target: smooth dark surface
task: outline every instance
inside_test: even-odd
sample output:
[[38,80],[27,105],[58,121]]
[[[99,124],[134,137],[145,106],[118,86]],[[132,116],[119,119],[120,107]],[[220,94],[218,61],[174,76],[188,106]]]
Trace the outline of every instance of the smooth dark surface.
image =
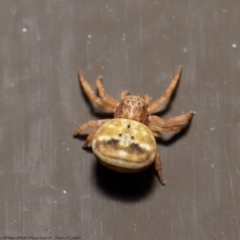
[[[60,236],[75,236],[85,240],[159,239],[170,240],[213,240],[240,240],[240,92],[240,8],[239,1],[179,0],[165,1],[123,1],[44,0],[40,1],[20,0],[0,0],[0,7],[0,202],[0,236],[33,236],[37,237]],[[94,114],[79,85],[76,72],[81,69],[89,83],[95,87],[96,76],[103,75],[106,92],[118,100],[122,90],[128,89],[135,95],[149,94],[154,100],[162,95],[179,65],[183,66],[184,70],[178,89],[167,111],[161,116],[166,119],[193,110],[197,112],[189,129],[167,143],[160,141],[158,145],[161,155],[167,185],[163,187],[158,181],[152,168],[138,174],[124,175],[106,169],[98,164],[91,152],[82,150],[83,138],[75,139],[71,136],[79,125],[91,119],[98,119],[102,115]]]

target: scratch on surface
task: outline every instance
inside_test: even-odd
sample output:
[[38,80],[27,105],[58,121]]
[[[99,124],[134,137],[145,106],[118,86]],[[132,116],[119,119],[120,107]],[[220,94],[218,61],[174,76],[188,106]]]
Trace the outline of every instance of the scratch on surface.
[[83,195],[78,198],[82,199],[90,199],[89,194],[85,194],[87,195]]
[[240,176],[240,172],[238,168],[236,170],[239,176]]
[[229,166],[228,161],[226,161],[227,165],[228,174],[230,183],[230,187],[232,195],[234,207],[235,212],[236,216],[236,221],[238,232],[239,238],[240,240],[240,232],[239,221],[237,213],[238,213],[236,205],[235,196],[233,188],[233,185],[231,176]]
[[49,183],[48,184],[49,186],[56,191],[58,191],[58,189]]
[[[143,35],[143,31],[142,16],[143,16],[142,11],[142,4],[140,4],[139,9],[139,45],[140,59],[142,59],[142,51],[143,53],[142,49]],[[140,62],[140,82],[142,82],[143,76],[143,65],[141,60]]]
[[104,52],[102,52],[98,58],[93,62],[91,63],[93,64],[88,63],[87,66],[86,70],[84,71],[87,72],[94,66],[103,59],[103,57],[107,54]]
[[[109,208],[107,208],[100,203],[99,203],[95,200],[93,200],[89,203],[92,205],[94,206],[92,207],[97,207],[107,212],[112,213],[112,210]],[[125,215],[120,212],[114,210],[114,214],[120,216],[124,217]],[[81,198],[80,196],[79,198]]]
[[171,234],[172,236],[179,240],[184,240],[185,238],[178,236],[174,234]]
[[195,237],[197,237],[198,221],[198,212],[196,206],[196,188],[194,183],[193,196],[193,217],[194,227]]
[[196,11],[199,12],[203,11],[205,9],[210,7],[208,6],[210,6],[218,1],[214,0],[212,1],[210,1],[205,4],[202,5],[201,8],[197,8],[197,10],[195,11],[190,12],[188,16],[186,17],[191,17],[196,15]]
[[212,84],[205,82],[204,81],[204,85],[205,85],[210,88],[212,88],[210,89],[214,92],[216,99],[216,106],[217,104],[216,108],[219,109],[220,107],[219,93],[213,84]]

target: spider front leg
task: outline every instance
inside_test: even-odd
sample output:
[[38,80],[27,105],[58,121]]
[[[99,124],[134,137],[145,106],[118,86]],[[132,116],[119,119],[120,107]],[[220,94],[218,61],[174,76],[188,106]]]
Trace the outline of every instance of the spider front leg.
[[159,107],[167,100],[171,97],[174,91],[175,90],[180,78],[182,72],[182,68],[179,68],[176,73],[174,77],[166,90],[163,96],[162,96],[151,104],[148,108],[148,112],[150,113],[157,112]]
[[103,80],[101,76],[97,78],[96,83],[97,88],[99,92],[99,94],[102,99],[105,103],[107,103],[113,107],[114,107],[114,110],[118,105],[119,104],[118,101],[111,97],[107,95],[106,95],[102,82]]
[[143,97],[145,99],[146,103],[146,105],[148,105],[151,99],[148,95],[145,94]]
[[120,97],[121,95],[121,100],[123,100],[125,96],[129,95],[130,94],[129,90],[124,90],[123,92],[122,90]]
[[[79,80],[82,86],[84,91],[91,100],[100,106],[114,113],[115,107],[102,99],[96,96],[96,95],[89,84],[88,83],[83,76],[81,72],[78,73]],[[103,92],[104,94],[104,90],[103,88]]]
[[156,156],[154,162],[155,169],[157,173],[159,180],[164,186],[166,183],[163,176],[162,170],[162,166],[159,152],[157,150]]

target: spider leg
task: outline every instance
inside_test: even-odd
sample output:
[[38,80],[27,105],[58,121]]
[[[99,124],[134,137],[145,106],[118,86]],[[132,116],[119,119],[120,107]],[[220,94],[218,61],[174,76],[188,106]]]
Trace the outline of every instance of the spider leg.
[[87,137],[83,145],[83,149],[84,148],[88,147],[88,145],[93,139],[95,134],[99,127],[97,128],[95,128]]
[[175,90],[180,78],[182,70],[182,68],[179,68],[176,73],[174,77],[170,83],[163,96],[162,96],[151,104],[148,108],[148,112],[150,113],[157,112],[159,107],[167,100],[171,97],[174,91]]
[[154,125],[149,125],[150,130],[151,130],[155,132],[164,132],[177,131],[182,129],[188,126],[188,123],[180,125],[167,126],[163,127],[162,127]]
[[161,127],[172,126],[173,126],[186,123],[190,120],[191,120],[194,114],[192,111],[191,112],[172,118],[171,118],[167,120],[161,119],[160,117],[156,116],[149,116],[149,120],[150,124],[153,123],[153,124]]
[[82,86],[84,91],[91,100],[100,106],[104,108],[113,112],[114,112],[115,109],[116,108],[111,105],[105,102],[100,98],[96,96],[96,95],[89,84],[88,83],[84,78],[81,72],[79,70],[78,74],[79,80]]
[[157,138],[160,138],[161,137],[161,133],[158,131],[152,131],[153,136]]
[[125,96],[130,94],[129,90],[125,90],[121,92],[121,96],[120,94],[122,101]]
[[159,152],[157,150],[156,156],[154,162],[155,169],[157,173],[159,180],[161,183],[161,184],[165,185],[166,183],[163,176],[162,170],[162,166]]
[[147,95],[146,94],[142,97],[146,100],[146,104],[148,105],[150,101],[151,98]]
[[104,123],[108,121],[110,119],[104,119],[100,120],[92,120],[87,122],[87,123],[81,125],[81,127],[80,125],[76,131],[75,130],[74,136],[80,135],[83,132],[87,130],[92,127],[99,127]]
[[101,76],[97,78],[96,83],[97,88],[99,92],[99,94],[103,101],[107,103],[115,108],[116,108],[119,103],[118,102],[118,101],[111,97],[107,95],[106,95],[103,85],[102,81],[103,81],[102,77]]
[[193,112],[188,112],[190,113],[184,114],[173,118],[167,119],[169,120],[164,120],[159,117],[155,116],[149,116],[149,123],[148,125],[151,130],[155,132],[162,132],[177,131],[182,129],[188,126],[188,122],[190,121],[194,114]]

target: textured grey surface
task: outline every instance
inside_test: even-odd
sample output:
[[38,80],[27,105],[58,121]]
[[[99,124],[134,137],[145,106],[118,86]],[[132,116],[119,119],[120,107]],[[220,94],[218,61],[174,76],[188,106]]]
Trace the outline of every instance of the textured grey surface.
[[[0,0],[0,157],[0,236],[32,236],[39,237],[58,236],[63,237],[67,236],[98,240],[145,239],[184,240],[206,239],[231,240],[240,239],[240,193],[239,189],[240,173],[240,115],[239,111],[240,99],[240,41],[240,8],[239,1],[179,0],[167,1],[108,1],[16,0]],[[142,95],[146,93],[155,99],[163,93],[179,64],[185,67],[180,84],[170,107],[161,117],[168,118],[192,110],[196,111],[191,127],[172,141],[158,143],[167,184],[164,188],[154,175],[151,168],[142,173],[126,176],[109,171],[99,165],[90,151],[82,150],[83,139],[73,139],[72,134],[79,124],[100,117],[91,111],[78,83],[77,70],[81,69],[92,86],[99,74],[103,75],[105,87],[108,94],[118,99],[121,90],[130,89],[132,93]]]

